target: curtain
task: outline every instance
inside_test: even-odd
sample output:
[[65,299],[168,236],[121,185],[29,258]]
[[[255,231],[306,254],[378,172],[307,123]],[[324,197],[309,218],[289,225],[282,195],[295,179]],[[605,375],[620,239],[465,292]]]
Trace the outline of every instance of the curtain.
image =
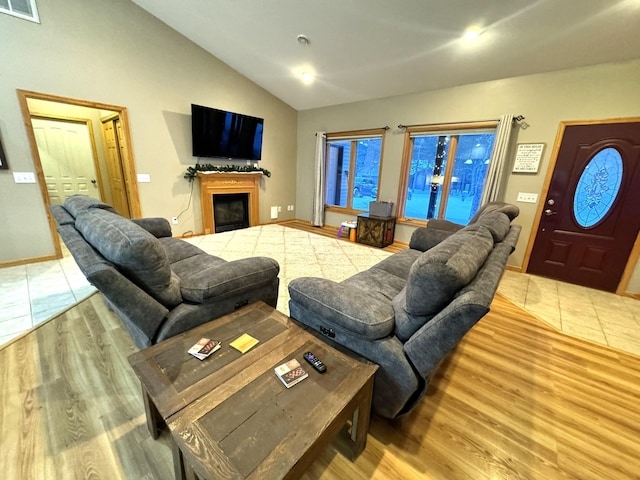
[[483,205],[489,202],[501,200],[502,188],[506,174],[506,169],[508,168],[507,159],[512,139],[515,130],[513,127],[513,114],[505,114],[500,117],[493,148],[481,198],[480,205]]
[[324,188],[325,166],[326,136],[325,132],[316,132],[316,138],[315,161],[315,174],[313,202],[312,223],[313,226],[323,226],[324,220]]

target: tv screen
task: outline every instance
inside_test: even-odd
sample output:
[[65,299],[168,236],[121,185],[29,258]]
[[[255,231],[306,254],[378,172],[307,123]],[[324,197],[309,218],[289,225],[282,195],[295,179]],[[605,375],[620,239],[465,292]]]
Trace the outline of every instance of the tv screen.
[[198,105],[192,104],[192,133],[193,157],[215,157],[232,159],[261,160],[263,126],[263,119]]

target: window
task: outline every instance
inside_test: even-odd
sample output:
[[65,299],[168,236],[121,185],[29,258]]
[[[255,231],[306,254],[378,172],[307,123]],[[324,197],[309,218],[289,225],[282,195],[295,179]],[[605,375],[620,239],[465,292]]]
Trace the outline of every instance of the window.
[[39,18],[36,5],[35,0],[0,0],[0,12],[39,23]]
[[588,162],[581,175],[574,194],[574,215],[577,222],[582,228],[589,228],[603,220],[610,211],[618,195],[622,183],[623,171],[623,162],[620,154],[615,148],[609,147],[600,151]]
[[326,205],[329,209],[336,208],[351,210],[368,210],[369,202],[377,199],[381,167],[381,154],[383,146],[384,129],[354,132],[328,133],[326,145]]
[[466,224],[478,209],[495,137],[497,122],[484,122],[452,126],[408,127],[405,136],[405,146],[399,217],[405,221],[424,221],[431,218],[446,219],[455,223]]

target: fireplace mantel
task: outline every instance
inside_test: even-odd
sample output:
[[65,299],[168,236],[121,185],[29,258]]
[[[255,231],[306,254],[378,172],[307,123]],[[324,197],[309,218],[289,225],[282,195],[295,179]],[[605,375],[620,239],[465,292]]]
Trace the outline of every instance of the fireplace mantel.
[[215,232],[215,228],[213,206],[213,196],[217,194],[231,194],[248,193],[249,215],[249,220],[250,226],[255,226],[259,224],[259,184],[263,173],[205,173],[199,172],[198,177],[200,181],[202,214],[204,234],[210,234]]

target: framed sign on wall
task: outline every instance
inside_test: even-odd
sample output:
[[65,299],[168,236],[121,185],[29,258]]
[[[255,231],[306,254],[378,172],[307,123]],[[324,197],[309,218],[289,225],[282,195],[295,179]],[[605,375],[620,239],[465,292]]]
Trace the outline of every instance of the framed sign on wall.
[[525,143],[521,144],[518,144],[516,152],[513,170],[514,173],[537,173],[544,148],[544,143]]

